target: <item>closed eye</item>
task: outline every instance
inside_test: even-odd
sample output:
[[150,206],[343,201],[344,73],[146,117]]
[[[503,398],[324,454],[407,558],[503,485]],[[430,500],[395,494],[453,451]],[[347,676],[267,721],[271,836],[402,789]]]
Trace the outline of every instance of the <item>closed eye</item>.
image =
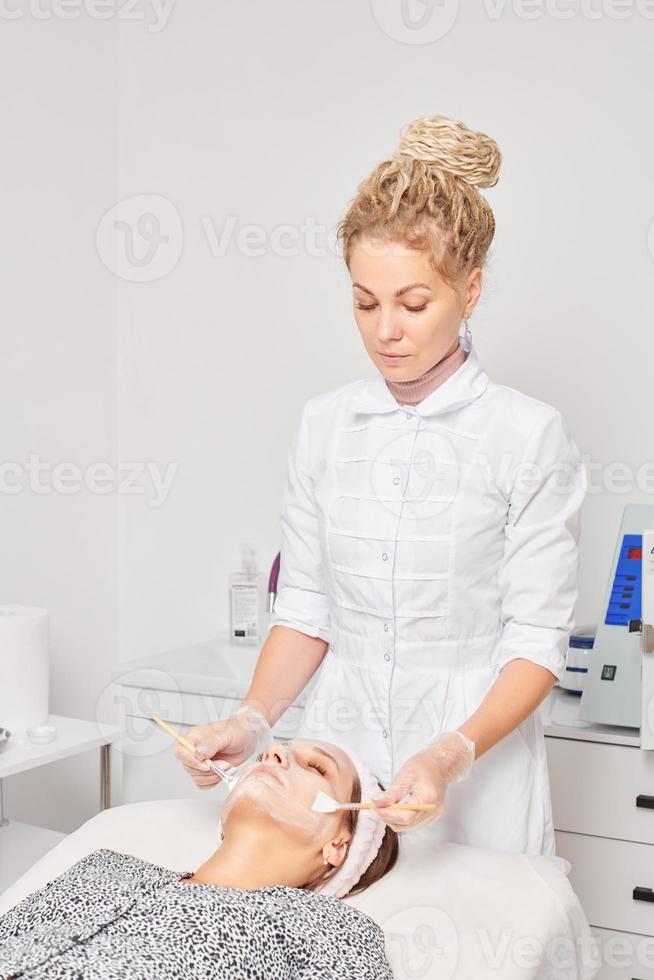
[[[410,312],[415,313],[421,312],[426,309],[427,304],[426,303],[419,306],[410,306],[403,304],[405,309]],[[377,304],[357,304],[357,309],[364,311],[369,311],[374,309]]]

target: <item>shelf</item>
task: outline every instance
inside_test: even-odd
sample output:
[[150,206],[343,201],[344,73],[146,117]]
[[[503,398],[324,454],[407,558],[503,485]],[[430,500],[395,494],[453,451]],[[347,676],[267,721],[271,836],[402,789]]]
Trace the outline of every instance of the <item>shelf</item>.
[[0,752],[0,779],[78,754],[115,741],[124,733],[123,728],[113,725],[55,715],[49,715],[48,724],[57,728],[57,736],[52,742],[45,744],[34,744],[24,732],[17,732],[11,735],[5,746]]
[[539,707],[545,736],[591,741],[640,747],[640,729],[600,724],[579,720],[578,715],[581,694],[565,690],[555,686]]

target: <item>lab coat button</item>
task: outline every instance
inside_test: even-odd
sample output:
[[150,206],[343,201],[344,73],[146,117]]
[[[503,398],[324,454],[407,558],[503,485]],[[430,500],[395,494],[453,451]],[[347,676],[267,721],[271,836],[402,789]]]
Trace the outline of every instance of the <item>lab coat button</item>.
[[390,661],[391,657],[391,656],[388,652],[384,654],[384,658],[386,662]]
[[389,629],[389,625],[386,623],[384,623],[383,627],[384,631],[388,631]]
[[412,417],[412,413],[410,412],[406,412],[406,418],[409,419]]
[[388,558],[388,557],[387,553],[383,552],[381,557],[385,562]]
[[395,485],[399,484],[400,480],[399,477],[395,477],[393,480],[393,484]]
[[387,739],[388,735],[387,729],[386,731],[385,728],[382,732],[382,735],[384,739]]

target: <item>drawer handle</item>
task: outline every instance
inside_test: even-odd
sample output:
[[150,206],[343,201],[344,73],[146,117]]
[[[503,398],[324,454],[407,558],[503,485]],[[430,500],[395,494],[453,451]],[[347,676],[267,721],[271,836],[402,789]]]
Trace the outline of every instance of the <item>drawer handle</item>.
[[633,889],[632,898],[636,900],[654,903],[654,891],[650,888],[642,886],[637,886]]
[[636,806],[638,807],[654,809],[654,796],[648,795],[639,794],[636,799]]

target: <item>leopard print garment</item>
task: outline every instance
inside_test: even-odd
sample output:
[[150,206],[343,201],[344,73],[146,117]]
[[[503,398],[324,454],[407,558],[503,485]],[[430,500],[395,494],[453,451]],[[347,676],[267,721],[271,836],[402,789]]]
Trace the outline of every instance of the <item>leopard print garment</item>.
[[0,977],[112,980],[128,978],[239,980],[392,980],[393,976],[385,955],[383,931],[370,917],[339,899],[287,886],[241,889],[181,882],[193,872],[178,873],[127,854],[101,848],[78,861],[70,869],[33,893],[0,918]]

